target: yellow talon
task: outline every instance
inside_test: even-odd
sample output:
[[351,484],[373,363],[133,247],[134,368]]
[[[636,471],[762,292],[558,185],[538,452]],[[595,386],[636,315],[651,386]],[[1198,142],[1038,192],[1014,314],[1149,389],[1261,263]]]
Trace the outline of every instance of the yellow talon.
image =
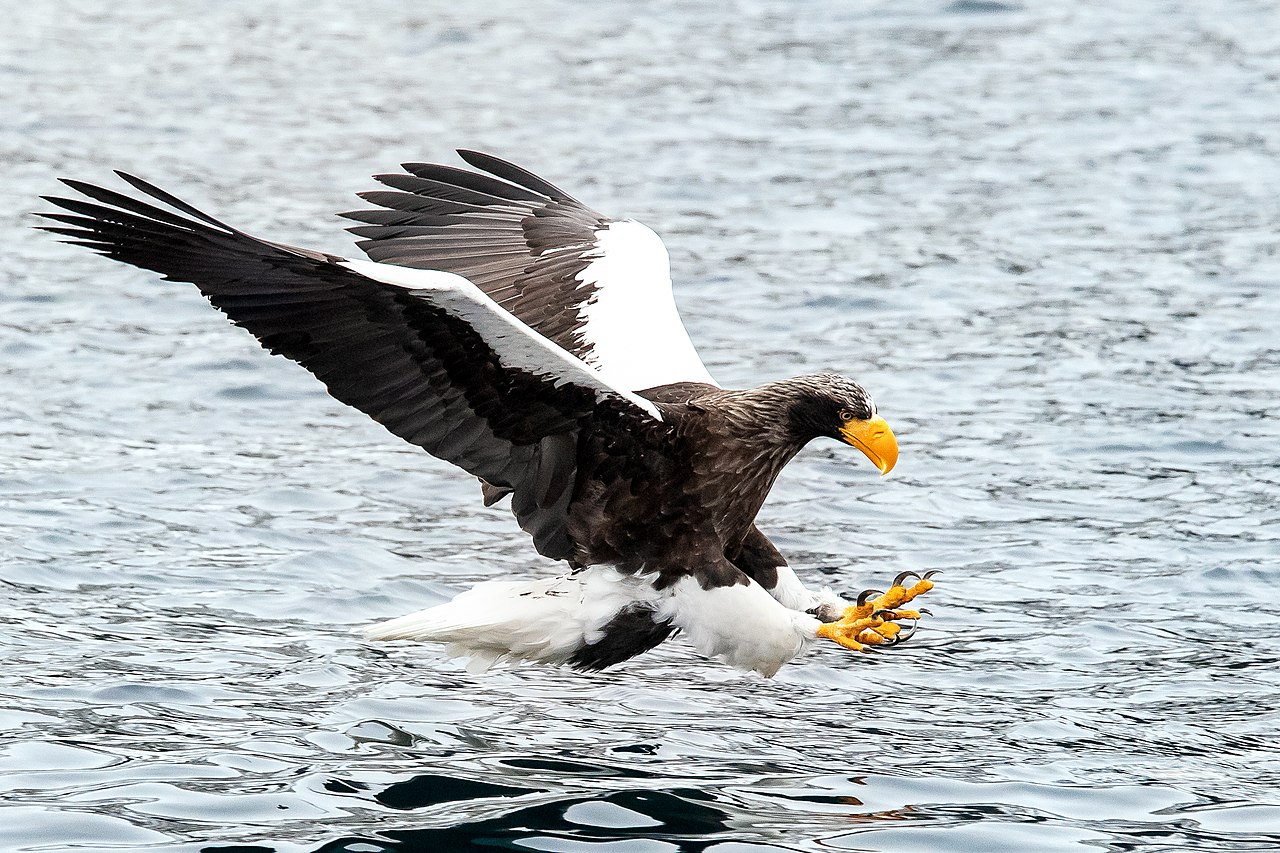
[[891,586],[887,591],[876,597],[867,599],[861,604],[854,605],[845,609],[840,621],[848,621],[870,617],[874,613],[881,610],[895,611],[901,615],[895,618],[920,619],[918,611],[897,611],[898,607],[931,590],[934,586],[933,581],[926,579],[921,579],[909,588],[905,588],[900,585]]
[[928,592],[934,588],[933,582],[926,578],[922,578],[905,591],[905,593],[900,603],[906,603],[918,596]]
[[839,621],[844,622],[868,617],[873,612],[873,608],[868,604],[856,605],[845,608]]
[[856,651],[866,651],[865,647],[856,638],[861,629],[856,632],[849,630],[850,626],[842,621],[821,624],[817,631],[817,636],[831,640],[844,647]]
[[818,637],[831,640],[844,647],[858,651],[870,651],[868,647],[897,643],[901,638],[902,629],[897,620],[919,620],[922,614],[916,610],[897,609],[902,605],[931,590],[934,585],[926,576],[909,587],[902,586],[905,575],[900,575],[886,591],[874,597],[867,593],[860,597],[863,603],[847,607],[838,621],[820,624],[816,633]]
[[858,634],[858,642],[869,645],[881,645],[887,642],[887,638],[877,632],[877,629],[871,628],[865,628]]
[[907,591],[903,586],[895,585],[889,588],[886,592],[877,599],[875,601],[879,609],[891,609],[896,607],[906,600]]
[[901,626],[891,621],[886,621],[881,625],[877,626],[873,629],[877,634],[885,639],[892,639],[898,635],[901,630]]

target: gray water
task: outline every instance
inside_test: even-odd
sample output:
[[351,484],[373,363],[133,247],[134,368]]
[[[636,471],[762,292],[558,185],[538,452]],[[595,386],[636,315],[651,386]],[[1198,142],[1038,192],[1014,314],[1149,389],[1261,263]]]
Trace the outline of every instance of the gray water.
[[[1280,849],[1280,331],[1280,14],[1271,2],[913,3],[312,3],[282,12],[254,2],[85,2],[3,2],[0,62],[0,849],[15,850],[427,851],[500,848],[563,851],[1231,851]],[[678,641],[602,675],[524,668],[471,676],[432,647],[367,646],[356,627],[432,604],[479,579],[550,572],[503,510],[481,510],[474,482],[327,398],[314,380],[228,324],[193,291],[53,242],[27,216],[63,175],[107,182],[113,167],[140,173],[242,227],[275,240],[351,254],[337,212],[402,160],[450,161],[453,146],[484,149],[528,165],[605,212],[642,219],[666,237],[686,324],[715,376],[731,387],[832,367],[870,387],[902,441],[901,463],[888,479],[836,444],[814,444],[786,471],[760,521],[806,578],[854,592],[906,568],[943,570],[929,618],[911,643],[883,656],[855,656],[826,643],[767,681],[702,660]]]

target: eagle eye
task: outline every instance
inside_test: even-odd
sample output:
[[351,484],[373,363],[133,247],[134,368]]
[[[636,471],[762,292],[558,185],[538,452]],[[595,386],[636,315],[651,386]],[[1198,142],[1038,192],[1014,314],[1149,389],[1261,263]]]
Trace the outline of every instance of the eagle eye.
[[855,418],[854,413],[849,409],[845,408],[840,410],[839,415],[840,422],[847,422]]

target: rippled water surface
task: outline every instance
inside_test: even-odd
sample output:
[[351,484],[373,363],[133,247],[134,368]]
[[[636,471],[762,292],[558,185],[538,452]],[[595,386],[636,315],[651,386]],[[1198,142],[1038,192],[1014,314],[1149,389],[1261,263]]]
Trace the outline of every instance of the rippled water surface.
[[[0,230],[0,848],[17,850],[434,851],[474,847],[562,851],[1276,851],[1280,832],[1280,21],[1273,3],[692,2],[644,4],[316,2],[286,13],[255,3],[54,2],[0,3]],[[471,676],[431,647],[369,646],[356,626],[431,604],[478,579],[548,571],[504,512],[480,509],[475,483],[327,398],[317,382],[228,325],[192,290],[55,243],[28,218],[60,174],[103,181],[114,167],[138,172],[264,237],[350,254],[336,212],[402,160],[448,159],[453,146],[477,147],[523,162],[602,210],[643,219],[667,238],[686,322],[713,372],[728,386],[832,367],[866,383],[901,436],[903,459],[890,479],[833,445],[812,445],[786,472],[760,521],[804,576],[853,592],[904,568],[945,570],[928,620],[910,646],[873,658],[820,647],[767,681],[703,661],[679,642],[601,675],[528,668]]]

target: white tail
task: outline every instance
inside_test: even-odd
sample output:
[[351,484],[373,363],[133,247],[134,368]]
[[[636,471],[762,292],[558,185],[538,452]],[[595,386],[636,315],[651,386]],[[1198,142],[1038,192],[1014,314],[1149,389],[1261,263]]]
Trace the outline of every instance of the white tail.
[[369,641],[408,640],[445,643],[449,655],[469,658],[468,670],[483,671],[502,659],[529,660],[554,664],[566,663],[582,646],[600,641],[603,627],[628,604],[654,602],[658,595],[649,583],[607,567],[593,567],[570,575],[531,581],[487,581],[461,593],[447,603],[371,626],[363,633]]

